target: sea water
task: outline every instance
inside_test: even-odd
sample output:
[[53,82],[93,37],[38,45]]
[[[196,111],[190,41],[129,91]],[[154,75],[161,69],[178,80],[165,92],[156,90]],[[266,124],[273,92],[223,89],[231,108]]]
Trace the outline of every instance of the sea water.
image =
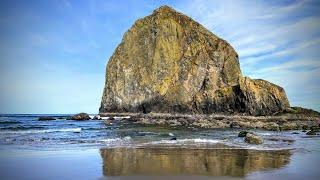
[[[225,179],[236,178],[259,179],[318,179],[320,175],[318,168],[320,164],[320,138],[316,136],[307,136],[305,132],[299,131],[267,131],[256,129],[250,130],[263,138],[263,144],[255,145],[245,143],[243,138],[238,136],[240,129],[229,128],[225,129],[209,129],[177,127],[144,126],[132,123],[126,123],[117,117],[111,124],[101,120],[78,121],[66,120],[67,115],[39,115],[35,114],[17,115],[0,115],[0,172],[2,179],[99,179],[103,178],[110,179],[163,179],[163,175],[167,179],[205,179],[220,178]],[[44,121],[37,120],[41,116],[61,117],[56,120]]]

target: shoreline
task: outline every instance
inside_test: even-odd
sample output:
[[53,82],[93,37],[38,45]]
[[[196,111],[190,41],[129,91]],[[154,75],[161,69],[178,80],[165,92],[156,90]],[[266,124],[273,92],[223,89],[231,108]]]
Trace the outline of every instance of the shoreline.
[[124,122],[137,124],[144,125],[153,125],[162,126],[177,127],[200,128],[210,129],[233,128],[258,129],[262,129],[272,131],[297,130],[310,130],[311,127],[319,127],[320,118],[315,116],[311,116],[300,114],[287,114],[271,116],[260,116],[238,115],[210,114],[180,114],[158,113],[150,113],[146,114],[138,113],[100,113],[99,116],[106,119],[107,123],[111,123],[115,120],[120,120],[120,122]]

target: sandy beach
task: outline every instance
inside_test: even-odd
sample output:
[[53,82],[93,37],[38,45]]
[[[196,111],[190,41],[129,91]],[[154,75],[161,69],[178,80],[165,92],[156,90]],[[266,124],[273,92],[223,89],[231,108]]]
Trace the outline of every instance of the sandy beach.
[[6,152],[2,150],[0,158],[1,163],[0,165],[1,179],[5,180],[10,179],[108,179],[112,180],[121,179],[229,179],[318,179],[320,174],[318,170],[320,159],[319,153],[320,151],[318,140],[310,139],[305,143],[315,143],[312,149],[306,150],[299,149],[293,150],[264,151],[237,149],[198,149],[154,148],[123,148],[101,149],[57,151],[14,151]]
[[249,129],[263,139],[263,144],[249,144],[245,142],[243,137],[238,137],[238,133],[245,129],[239,128],[229,128],[219,129],[167,127],[144,125],[114,120],[111,124],[104,120],[93,120],[80,122],[62,119],[66,116],[51,115],[61,117],[51,121],[38,121],[39,115],[13,115],[0,117],[1,122],[0,141],[0,169],[1,179],[7,180],[16,179],[40,179],[140,179],[265,179],[317,179],[320,175],[318,168],[320,164],[320,137],[316,135],[307,135],[302,130],[282,131],[268,131],[261,129]]

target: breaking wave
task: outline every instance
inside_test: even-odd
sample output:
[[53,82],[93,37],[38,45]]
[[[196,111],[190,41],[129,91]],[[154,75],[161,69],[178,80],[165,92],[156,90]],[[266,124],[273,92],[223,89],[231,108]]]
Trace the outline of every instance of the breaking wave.
[[26,130],[22,129],[8,130],[0,131],[0,133],[6,134],[15,133],[13,134],[18,133],[16,134],[21,133],[44,133],[61,132],[81,132],[82,129],[80,128],[63,128],[65,129],[61,128],[63,129],[52,129],[38,130],[40,129]]

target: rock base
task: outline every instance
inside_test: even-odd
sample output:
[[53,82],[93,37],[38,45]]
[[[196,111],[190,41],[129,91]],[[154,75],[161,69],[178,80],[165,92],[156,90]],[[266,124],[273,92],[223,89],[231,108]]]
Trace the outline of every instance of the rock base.
[[[117,120],[135,123],[135,124],[165,126],[176,127],[199,128],[215,129],[218,128],[238,128],[259,129],[263,129],[272,131],[291,130],[305,130],[318,125],[319,117],[304,116],[304,115],[289,114],[278,116],[253,116],[231,115],[219,115],[215,114],[209,115],[197,115],[175,114],[167,114],[151,113],[147,114],[129,113],[108,113],[106,114],[100,114],[101,117],[117,117]],[[127,117],[122,119],[118,117]]]

